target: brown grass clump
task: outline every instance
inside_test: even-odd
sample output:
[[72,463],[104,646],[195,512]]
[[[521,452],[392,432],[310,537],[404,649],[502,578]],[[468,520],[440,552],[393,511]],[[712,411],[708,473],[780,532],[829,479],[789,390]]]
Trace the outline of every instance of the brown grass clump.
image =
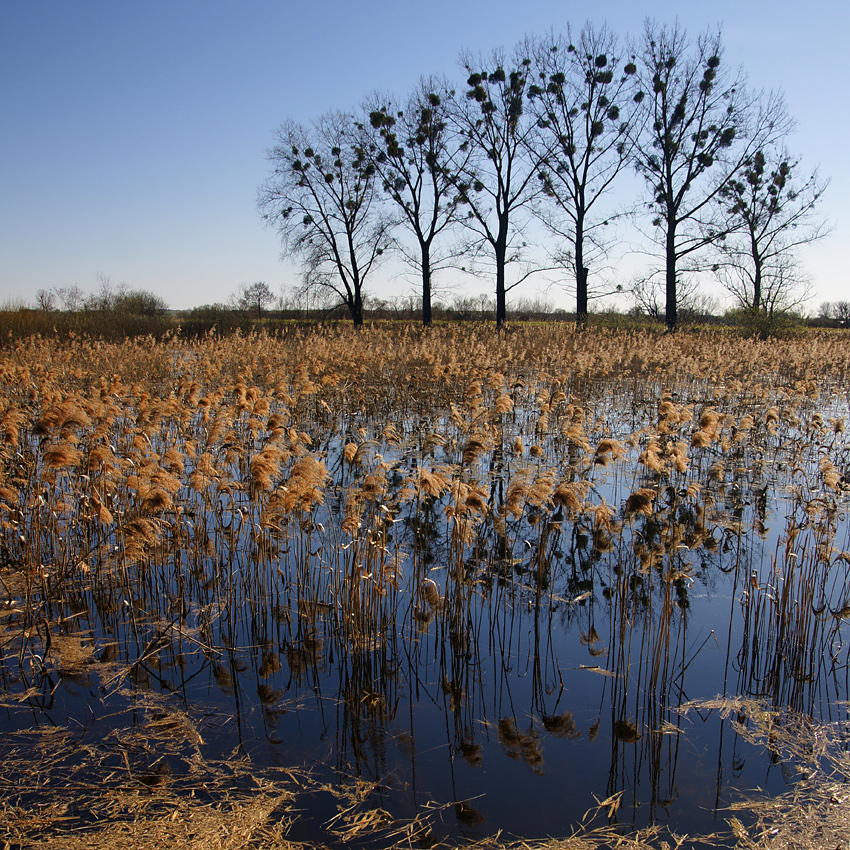
[[67,441],[63,441],[46,448],[43,456],[46,469],[57,470],[72,467],[80,466],[83,458],[82,453],[73,445]]
[[648,444],[644,451],[640,453],[638,460],[639,463],[646,467],[648,471],[657,474],[663,473],[666,469],[666,464],[663,458],[663,448],[657,439],[653,439]]
[[463,465],[468,466],[473,464],[485,453],[491,450],[493,444],[492,435],[488,432],[479,430],[473,433],[468,439],[463,447],[462,456],[462,461]]
[[87,427],[90,423],[89,417],[83,408],[74,400],[63,402],[49,406],[33,426],[32,431],[35,436],[42,437],[54,436],[58,430],[60,438],[65,439],[79,429]]
[[420,493],[427,497],[438,499],[450,488],[451,474],[446,468],[438,468],[429,470],[423,467],[418,471],[418,488]]
[[474,513],[484,516],[488,511],[488,494],[482,487],[474,484],[468,485],[460,481],[454,481],[452,488],[452,495],[456,505],[451,514],[447,508],[447,515],[456,516],[468,516]]
[[175,447],[171,447],[164,453],[161,461],[163,468],[173,475],[178,476],[183,474],[185,467],[185,461],[180,451]]
[[627,517],[638,515],[651,516],[653,512],[653,503],[655,499],[655,491],[647,488],[641,488],[629,495],[624,509]]
[[720,432],[720,428],[722,421],[717,411],[708,408],[701,416],[699,422],[699,427],[694,433],[692,437],[692,445],[697,448],[704,448],[719,440]]
[[823,478],[824,486],[833,490],[838,490],[842,477],[840,472],[833,462],[827,456],[823,456],[819,462],[819,468]]
[[135,562],[144,560],[148,555],[150,551],[160,540],[160,529],[157,523],[150,519],[139,517],[123,524],[121,528],[124,540],[124,554],[128,561]]
[[251,478],[250,483],[250,493],[255,498],[261,493],[270,491],[274,485],[274,479],[279,473],[281,461],[286,457],[284,451],[275,445],[267,445],[252,458],[250,465]]
[[691,445],[696,448],[703,448],[708,447],[712,443],[714,439],[710,433],[701,429],[697,429],[692,436]]
[[279,487],[270,503],[270,509],[279,508],[286,514],[296,510],[308,512],[316,505],[321,505],[324,501],[324,488],[329,476],[326,467],[322,461],[310,455],[304,455],[293,464],[289,477],[285,483]]
[[678,441],[667,446],[667,454],[671,460],[673,466],[678,473],[683,474],[688,471],[690,461],[687,454],[688,448],[687,444],[682,441]]
[[580,513],[584,508],[584,500],[587,494],[587,487],[586,482],[562,482],[555,489],[552,495],[552,499],[555,505],[563,507],[573,513]]
[[29,416],[27,412],[19,406],[12,404],[7,407],[0,418],[0,431],[2,431],[2,442],[13,448],[19,448],[21,440],[21,430],[29,421]]
[[494,412],[499,415],[510,413],[512,411],[514,406],[513,401],[510,396],[506,394],[502,394],[495,400],[494,407]]
[[102,472],[107,475],[117,470],[119,466],[119,462],[111,447],[107,445],[96,445],[91,448],[88,457],[87,465],[90,472]]
[[608,438],[604,438],[598,444],[595,453],[595,457],[598,463],[606,465],[613,459],[618,459],[627,455],[626,447],[619,441]]
[[533,474],[533,470],[527,467],[520,470],[512,477],[507,489],[505,505],[505,509],[516,518],[520,517],[524,511],[526,498],[529,491],[531,481]]
[[203,492],[213,485],[220,475],[214,466],[212,457],[208,452],[204,452],[199,459],[189,479],[192,487],[199,492]]

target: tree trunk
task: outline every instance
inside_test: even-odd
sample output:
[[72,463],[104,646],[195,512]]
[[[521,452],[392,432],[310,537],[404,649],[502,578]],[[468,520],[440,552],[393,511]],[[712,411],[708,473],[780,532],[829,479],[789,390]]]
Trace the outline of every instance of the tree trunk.
[[576,278],[576,326],[578,330],[586,326],[588,315],[588,278],[589,270],[584,266],[583,251],[583,214],[580,208],[576,224],[574,243]]
[[355,285],[354,295],[349,304],[350,312],[354,327],[357,329],[361,328],[363,324],[363,305],[360,287],[359,285]]
[[496,320],[497,328],[501,329],[506,321],[506,303],[505,280],[505,271],[504,262],[497,263],[496,278]]
[[751,248],[754,262],[755,270],[753,281],[753,311],[758,312],[761,307],[762,297],[762,265],[757,243],[755,237],[751,235]]
[[496,267],[496,320],[497,328],[500,330],[506,321],[506,304],[505,271],[507,248],[507,227],[506,224],[501,228],[495,247]]
[[666,288],[665,311],[665,319],[666,327],[669,332],[675,331],[677,327],[677,291],[676,268],[676,251],[675,228],[671,221],[671,217],[668,217],[668,227],[666,241],[666,271],[665,280]]
[[576,326],[579,330],[587,327],[588,317],[588,281],[589,269],[582,266],[578,266],[577,277],[576,316]]
[[422,322],[423,326],[430,326],[432,322],[431,293],[430,246],[424,243],[421,245],[422,261]]

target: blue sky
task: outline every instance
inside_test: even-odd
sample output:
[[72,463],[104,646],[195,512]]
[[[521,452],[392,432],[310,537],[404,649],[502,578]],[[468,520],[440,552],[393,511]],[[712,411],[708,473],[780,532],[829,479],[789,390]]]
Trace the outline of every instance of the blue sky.
[[[722,23],[727,62],[743,66],[755,88],[781,88],[799,125],[788,146],[832,180],[821,210],[835,226],[830,239],[806,250],[803,258],[814,285],[813,312],[820,301],[850,298],[843,247],[850,218],[850,178],[846,149],[850,128],[846,76],[850,3],[722,0],[711,4],[609,2],[602,4],[538,1],[531,3],[433,0],[425,3],[328,0],[300,3],[265,0],[149,0],[137,3],[87,0],[4,0],[0,5],[0,302],[33,300],[37,290],[76,284],[91,292],[99,275],[159,294],[175,309],[224,300],[241,284],[264,279],[275,290],[297,282],[297,269],[282,262],[276,233],[264,228],[256,209],[256,191],[270,169],[265,157],[274,129],[287,117],[303,123],[330,109],[352,109],[374,89],[405,94],[422,74],[437,73],[459,78],[456,61],[461,50],[511,49],[524,35],[606,21],[622,36],[639,34],[646,15],[663,22],[677,19],[693,34]],[[372,288],[381,297],[413,290],[411,285],[386,273]]]

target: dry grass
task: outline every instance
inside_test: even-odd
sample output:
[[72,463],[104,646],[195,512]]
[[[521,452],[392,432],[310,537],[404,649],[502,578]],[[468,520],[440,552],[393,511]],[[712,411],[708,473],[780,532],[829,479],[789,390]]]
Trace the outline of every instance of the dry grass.
[[[445,806],[427,806],[416,820],[401,821],[372,803],[373,784],[359,780],[331,786],[305,771],[284,770],[256,772],[249,760],[236,754],[214,762],[201,757],[199,728],[187,714],[167,707],[162,697],[148,696],[145,725],[117,730],[109,740],[83,744],[69,729],[38,727],[5,736],[2,752],[5,780],[0,808],[0,839],[7,848],[108,848],[118,846],[132,850],[164,847],[291,850],[317,850],[363,842],[370,847],[455,847],[460,845],[437,837]],[[594,850],[612,848],[627,850],[668,850],[680,847],[734,846],[740,850],[826,850],[847,846],[849,838],[850,766],[845,734],[837,724],[817,723],[804,716],[780,712],[755,700],[719,698],[683,705],[680,712],[716,710],[744,740],[768,750],[776,760],[792,765],[800,778],[793,791],[770,799],[752,797],[735,802],[724,816],[729,828],[709,835],[677,834],[655,827],[625,834],[621,828],[592,826],[601,817],[614,815],[620,805],[620,794],[601,801],[567,837],[542,840],[509,839],[499,834],[463,845],[484,850]],[[321,795],[333,801],[337,812],[320,826],[327,841],[294,841],[288,835],[299,820],[307,797]],[[524,736],[510,723],[499,725],[507,746],[526,747]],[[72,756],[82,747],[83,759]],[[165,765],[169,757],[176,770]]]
[[695,708],[718,710],[742,739],[767,750],[776,762],[784,765],[797,776],[792,791],[775,797],[753,796],[732,803],[726,818],[735,837],[737,850],[833,850],[850,846],[850,757],[846,730],[836,723],[815,722],[810,717],[789,711],[781,711],[763,703],[738,697],[734,699],[724,698],[683,706],[684,711]]
[[[0,353],[0,639],[5,709],[43,705],[59,680],[97,680],[109,696],[133,686],[150,666],[208,665],[219,689],[233,689],[233,674],[222,660],[241,643],[261,682],[257,698],[267,707],[279,699],[274,678],[284,664],[295,683],[309,682],[332,654],[414,656],[422,635],[433,634],[456,664],[481,637],[466,625],[494,612],[604,606],[610,629],[585,641],[621,712],[613,725],[655,770],[660,762],[660,732],[678,706],[657,707],[685,668],[683,611],[699,564],[720,562],[741,576],[734,605],[745,622],[740,647],[733,647],[740,693],[762,686],[776,696],[765,712],[805,711],[847,666],[841,626],[850,608],[847,541],[843,538],[850,454],[844,427],[850,348],[838,333],[759,342],[717,333],[673,335],[519,327],[497,337],[478,325],[437,328],[314,329],[274,339],[264,336],[105,343],[76,337],[64,345],[47,338],[22,341]],[[172,705],[144,704],[145,725],[90,745],[66,730],[21,733],[3,742],[6,773],[1,834],[9,846],[295,847],[287,836],[304,794],[333,795],[339,807],[323,833],[337,846],[371,837],[377,846],[414,846],[436,839],[429,818],[400,823],[355,782],[331,790],[305,775],[254,774],[250,764],[204,756],[202,727]],[[790,818],[811,806],[808,822],[842,841],[840,763],[824,775],[823,756],[792,797],[749,806],[760,823],[738,833],[741,846],[791,846]],[[393,679],[366,666],[336,695],[351,717],[383,728],[396,696]],[[493,726],[505,750],[533,768],[541,760],[536,733],[572,727],[543,711],[535,728],[502,716]],[[678,838],[653,831],[631,837],[588,829],[568,840],[530,847],[675,846]],[[439,671],[456,709],[473,702],[446,669]],[[459,752],[477,753],[463,710],[454,733]],[[626,689],[630,670],[640,679],[641,698]],[[827,734],[799,723],[800,740]],[[555,553],[569,541],[571,568]],[[769,545],[764,568],[752,553]],[[775,746],[775,723],[763,743]]]

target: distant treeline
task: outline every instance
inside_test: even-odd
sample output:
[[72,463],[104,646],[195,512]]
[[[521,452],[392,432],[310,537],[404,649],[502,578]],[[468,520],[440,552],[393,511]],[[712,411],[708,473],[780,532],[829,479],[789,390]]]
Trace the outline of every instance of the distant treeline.
[[[204,305],[185,311],[170,310],[161,305],[155,311],[142,311],[124,303],[97,308],[73,310],[45,309],[17,306],[0,309],[0,344],[7,345],[21,338],[38,335],[65,338],[87,336],[117,343],[127,338],[145,336],[161,339],[168,335],[190,339],[213,333],[223,335],[258,332],[274,334],[307,324],[344,322],[349,318],[345,307],[314,309],[288,307],[266,310],[260,319],[254,311],[221,304]],[[770,327],[755,326],[751,312],[737,310],[719,316],[707,311],[695,309],[683,316],[684,325],[737,327],[744,333],[781,334],[809,327],[846,328],[850,322],[830,305],[823,305],[819,317],[807,318],[791,313],[773,315]],[[457,298],[450,304],[435,303],[433,311],[434,322],[495,321],[495,306],[490,298]],[[517,302],[512,309],[512,320],[516,322],[575,322],[576,314],[537,299]],[[364,310],[366,322],[383,321],[418,322],[421,314],[417,300],[413,298],[398,302],[375,300]],[[626,313],[611,309],[590,314],[590,325],[613,328],[663,327],[663,317],[649,317],[634,309]]]

